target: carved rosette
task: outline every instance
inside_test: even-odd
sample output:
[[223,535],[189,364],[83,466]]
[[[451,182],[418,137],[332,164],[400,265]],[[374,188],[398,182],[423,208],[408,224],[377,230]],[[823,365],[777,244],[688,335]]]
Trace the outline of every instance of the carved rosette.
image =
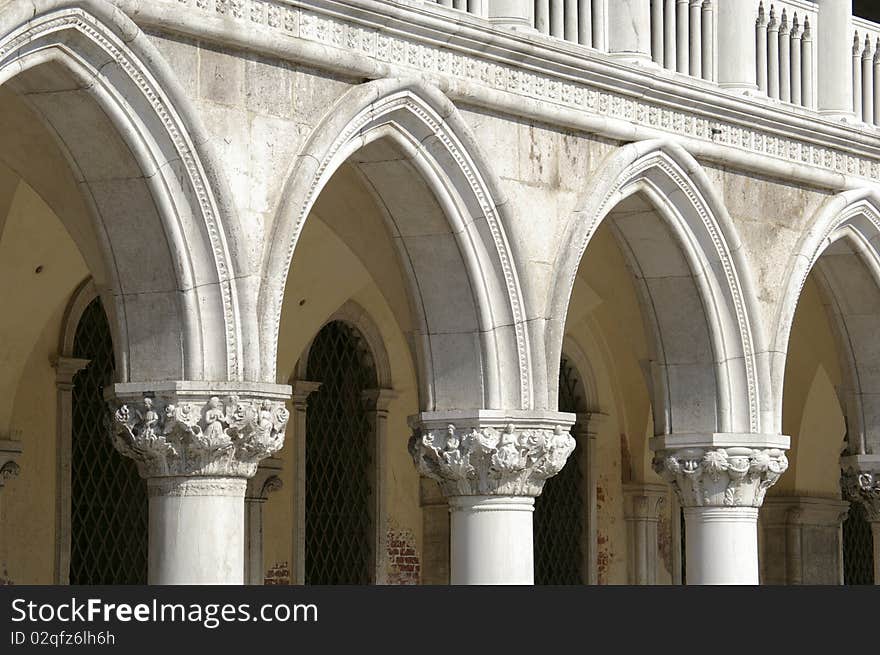
[[554,428],[517,428],[512,423],[502,427],[474,427],[462,429],[450,424],[444,429],[423,430],[417,428],[409,442],[409,450],[420,473],[439,482],[442,492],[447,496],[492,495],[527,496],[534,497],[540,495],[545,480],[558,473],[575,447],[575,439],[559,425]]
[[685,507],[760,507],[767,491],[789,467],[784,450],[773,448],[729,447],[725,448],[696,448],[660,451],[653,460],[653,469],[675,489],[681,504]]
[[865,508],[870,522],[880,521],[880,473],[872,471],[865,471],[854,469],[848,469],[843,476],[843,489],[846,496],[849,500],[861,503]]
[[236,394],[223,398],[212,396],[203,400],[179,399],[153,395],[131,401],[111,403],[110,436],[117,450],[137,463],[140,475],[145,478],[183,476],[252,477],[261,460],[278,452],[283,445],[289,414],[283,402],[276,399],[256,398],[240,399]]

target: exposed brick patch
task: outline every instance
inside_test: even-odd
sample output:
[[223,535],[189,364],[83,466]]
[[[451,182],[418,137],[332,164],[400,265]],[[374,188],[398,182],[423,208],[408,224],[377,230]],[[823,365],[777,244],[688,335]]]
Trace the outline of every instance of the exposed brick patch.
[[271,567],[267,571],[264,578],[264,585],[291,585],[289,563],[285,561],[286,562],[277,562]]
[[420,558],[415,547],[415,539],[413,533],[408,529],[397,529],[389,522],[386,535],[387,583],[391,585],[420,585],[421,567]]

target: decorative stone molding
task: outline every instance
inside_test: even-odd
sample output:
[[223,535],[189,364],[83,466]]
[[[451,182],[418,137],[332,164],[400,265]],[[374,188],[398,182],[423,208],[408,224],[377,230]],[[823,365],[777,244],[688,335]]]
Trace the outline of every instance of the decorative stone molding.
[[491,419],[477,415],[456,417],[464,420],[438,425],[436,418],[422,421],[414,426],[414,432],[409,443],[409,451],[420,474],[438,481],[444,496],[498,495],[534,497],[540,495],[544,481],[560,471],[575,448],[575,441],[568,431],[574,422],[573,415],[554,413],[560,422],[509,420],[499,417]]
[[[767,98],[732,96],[712,83],[692,78],[684,79],[662,69],[637,67],[616,61],[608,54],[536,35],[522,45],[523,33],[515,35],[495,30],[479,18],[430,3],[413,6],[393,5],[393,12],[383,13],[381,4],[361,0],[342,8],[333,0],[307,0],[294,5],[274,0],[162,0],[155,9],[145,8],[136,18],[141,24],[168,24],[167,6],[176,5],[176,28],[198,36],[220,32],[228,39],[232,30],[246,26],[255,37],[238,42],[253,49],[265,48],[265,41],[281,42],[307,60],[323,55],[322,65],[370,76],[380,67],[386,77],[412,73],[449,79],[450,86],[472,85],[470,101],[498,107],[511,95],[524,107],[534,102],[549,121],[558,120],[560,110],[573,109],[625,121],[657,135],[657,131],[679,135],[741,152],[840,174],[880,180],[880,161],[869,152],[875,147],[873,136],[858,126],[834,123],[805,108],[782,105]],[[599,131],[609,135],[614,126],[604,121]],[[482,41],[484,48],[477,54],[469,44]],[[330,51],[346,51],[347,57],[330,57]],[[383,28],[375,27],[376,14],[382,15]],[[435,36],[442,29],[443,43]]]
[[191,478],[169,477],[151,477],[148,481],[148,496],[177,497],[216,496],[239,498],[244,495],[247,481],[241,478],[204,476]]
[[218,389],[198,390],[181,388],[134,395],[119,388],[129,386],[139,387],[143,385],[116,385],[116,398],[111,401],[110,435],[117,450],[136,461],[141,476],[145,478],[182,476],[253,477],[260,461],[278,452],[283,445],[289,413],[282,400],[289,395],[289,387],[274,387],[275,393],[264,395],[257,389],[235,393],[232,389],[221,397]]
[[22,451],[21,442],[12,440],[0,440],[0,491],[8,481],[20,473],[20,467],[17,461]]
[[760,507],[766,492],[788,468],[788,461],[783,450],[776,448],[751,448],[747,447],[697,448],[661,451],[653,460],[653,469],[675,489],[682,507],[714,506],[719,507]]
[[846,497],[852,501],[861,503],[864,507],[871,522],[880,522],[880,457],[868,455],[845,457],[842,462],[843,476],[843,491]]

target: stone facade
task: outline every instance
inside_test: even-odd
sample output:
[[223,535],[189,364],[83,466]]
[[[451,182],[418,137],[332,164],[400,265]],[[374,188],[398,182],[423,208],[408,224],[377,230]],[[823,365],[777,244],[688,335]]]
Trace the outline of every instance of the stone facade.
[[[67,582],[71,553],[71,476],[96,469],[80,463],[72,434],[82,430],[76,379],[89,365],[78,326],[87,304],[99,297],[111,331],[115,379],[102,381],[107,408],[92,423],[148,482],[151,583],[306,583],[311,512],[307,458],[320,432],[308,405],[324,381],[312,378],[315,337],[331,322],[349,325],[370,378],[346,411],[362,416],[361,481],[369,527],[355,539],[372,583],[533,583],[533,500],[566,465],[578,467],[583,582],[692,583],[829,582],[821,563],[849,557],[835,518],[814,509],[843,500],[863,503],[877,535],[877,462],[880,445],[880,286],[880,68],[875,65],[880,25],[852,15],[846,2],[699,1],[674,3],[583,0],[560,21],[557,0],[457,3],[379,0],[0,0],[0,297],[10,309],[0,324],[0,478],[0,576],[30,582]],[[686,570],[681,570],[681,516],[685,516]],[[557,412],[564,391],[578,407]],[[27,564],[20,553],[39,543]]]

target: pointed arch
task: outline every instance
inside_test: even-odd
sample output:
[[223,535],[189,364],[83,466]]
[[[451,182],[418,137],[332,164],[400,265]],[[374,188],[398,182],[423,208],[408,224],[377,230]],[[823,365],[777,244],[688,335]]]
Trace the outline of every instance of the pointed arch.
[[795,313],[808,277],[812,272],[816,275],[837,344],[843,382],[839,394],[847,421],[850,454],[865,454],[867,449],[880,447],[880,345],[876,338],[880,317],[880,193],[872,189],[857,189],[844,192],[830,198],[819,208],[809,230],[803,236],[789,262],[781,301],[776,316],[772,348],[774,355],[771,371],[774,391],[775,420],[781,425],[785,367]]
[[[602,221],[625,200],[640,196],[660,218],[676,249],[653,253],[652,239],[662,238],[659,232],[640,234],[645,225],[616,226],[618,241],[627,243],[624,252],[640,283],[638,288],[653,351],[652,390],[656,432],[761,432],[767,411],[761,400],[766,356],[759,331],[753,328],[758,306],[734,224],[704,171],[692,156],[676,143],[660,139],[630,144],[613,153],[591,179],[574,214],[563,242],[572,246],[561,251],[555,263],[555,286],[549,298],[546,348],[548,364],[559,361],[568,306],[581,258]],[[673,306],[682,298],[706,317],[703,361],[683,363],[699,345],[689,342],[685,307]],[[651,279],[676,278],[689,279],[692,287],[659,293]],[[675,410],[695,398],[695,406]]]
[[[444,216],[445,227],[441,236],[434,229],[419,233],[418,219],[406,215],[406,198],[393,199],[404,179],[398,171],[396,185],[365,173],[386,214],[386,221],[396,244],[409,288],[416,329],[413,336],[420,375],[422,409],[464,407],[529,409],[533,404],[529,341],[518,276],[504,227],[507,208],[469,130],[452,103],[438,91],[418,80],[390,79],[364,84],[349,91],[333,106],[298,155],[285,187],[284,201],[274,228],[265,262],[260,302],[263,368],[273,372],[285,284],[299,236],[317,198],[338,167],[377,143],[390,144],[409,172],[426,185]],[[440,285],[433,278],[440,269],[460,277],[463,282]],[[417,239],[442,238],[442,248],[415,247]],[[431,276],[432,258],[442,249],[445,259],[438,259]],[[361,164],[384,164],[375,158]]]
[[[53,135],[91,217],[90,236],[71,230],[82,251],[95,254],[87,262],[111,319],[120,381],[258,378],[258,356],[249,361],[243,349],[251,341],[248,314],[254,314],[257,277],[243,267],[245,243],[222,179],[208,149],[207,136],[172,71],[139,28],[122,11],[104,0],[49,0],[38,5],[22,0],[11,0],[0,15],[0,86],[8,84]],[[14,163],[20,174],[29,167],[20,160]],[[82,248],[85,238],[96,244],[94,248]]]

